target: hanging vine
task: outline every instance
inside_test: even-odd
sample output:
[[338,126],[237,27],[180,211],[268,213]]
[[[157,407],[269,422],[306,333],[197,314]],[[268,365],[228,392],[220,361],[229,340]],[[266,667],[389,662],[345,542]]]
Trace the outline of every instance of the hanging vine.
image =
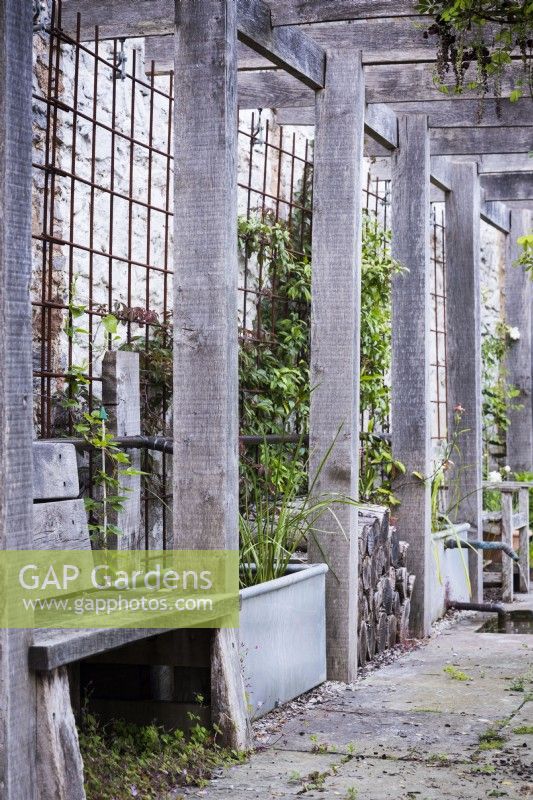
[[[521,72],[510,94],[510,101],[515,102],[528,93],[533,98],[533,3],[529,0],[418,0],[417,9],[420,13],[430,15],[434,19],[424,32],[426,38],[435,38],[437,42],[436,83],[443,93],[472,91],[484,98],[491,91],[497,99],[501,97],[503,80],[513,63],[521,63]],[[480,104],[480,115],[484,107]]]

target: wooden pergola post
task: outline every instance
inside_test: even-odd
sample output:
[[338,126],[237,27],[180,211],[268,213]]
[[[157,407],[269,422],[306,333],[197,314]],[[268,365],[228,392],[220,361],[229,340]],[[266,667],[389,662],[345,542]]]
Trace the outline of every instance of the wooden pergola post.
[[[480,279],[480,191],[476,165],[471,163],[451,163],[451,191],[446,194],[446,241],[447,317],[447,378],[448,440],[457,435],[457,447],[451,456],[454,466],[451,471],[450,500],[454,506],[453,518],[459,522],[468,522],[471,527],[469,538],[482,539],[482,433]],[[478,553],[469,550],[469,561],[472,596],[475,601],[483,601],[482,559]],[[459,406],[463,408],[459,422],[455,409]]]
[[508,326],[518,329],[520,339],[510,341],[506,359],[507,381],[519,390],[519,394],[509,412],[510,425],[507,432],[507,462],[513,471],[532,471],[533,464],[532,368],[532,335],[531,331],[532,319],[531,304],[532,300],[531,279],[522,267],[514,265],[522,250],[516,240],[530,229],[530,212],[526,210],[512,209],[511,214],[511,225],[507,240],[507,250],[505,270],[505,319]]
[[[32,336],[29,288],[31,275],[32,109],[32,4],[30,0],[0,0],[0,303],[2,323],[2,344],[0,350],[0,544],[1,550],[32,549]],[[33,800],[38,794],[36,774],[36,694],[35,679],[28,669],[28,645],[32,634],[30,630],[0,630],[0,795],[5,800]],[[7,579],[2,569],[2,581]]]
[[[315,476],[321,461],[335,440],[335,445],[318,479],[315,494],[337,493],[356,498],[358,485],[359,429],[359,334],[360,310],[361,187],[364,127],[364,79],[360,53],[343,51],[327,54],[326,87],[317,93],[313,203],[311,349],[311,388],[310,429],[311,477]],[[357,670],[357,590],[358,568],[357,511],[353,505],[336,506],[335,512],[343,528],[343,533],[331,515],[320,518],[320,532],[310,544],[311,560],[326,561],[330,569],[326,580],[326,629],[328,678],[350,682],[355,678]]]
[[[238,268],[237,255],[237,25],[235,0],[176,0],[175,55],[175,96],[174,139],[175,157],[174,198],[174,355],[173,428],[174,447],[173,508],[174,548],[238,550],[238,328],[237,305]],[[241,675],[236,632],[222,629],[214,632],[212,659],[212,711],[214,721],[223,729],[227,743],[241,748],[249,745],[244,686]]]
[[[397,526],[400,538],[409,543],[407,558],[409,571],[417,576],[411,600],[411,630],[416,637],[428,634],[431,622],[429,595],[431,544],[430,478],[432,470],[430,446],[430,154],[427,115],[416,114],[399,116],[399,146],[392,158],[391,205],[392,254],[408,271],[394,277],[392,289],[392,322],[391,423],[393,456],[405,465],[406,473],[395,481],[395,490],[401,503],[397,513]],[[415,477],[414,471],[426,480]]]

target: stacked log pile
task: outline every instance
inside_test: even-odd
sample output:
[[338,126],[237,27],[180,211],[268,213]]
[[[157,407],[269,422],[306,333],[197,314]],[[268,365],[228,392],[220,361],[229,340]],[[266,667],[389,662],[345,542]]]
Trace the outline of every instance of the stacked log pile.
[[375,655],[405,640],[409,634],[410,599],[413,588],[415,576],[409,574],[405,564],[405,556],[408,544],[400,541],[397,532],[389,523],[389,509],[373,506],[359,510],[359,597],[358,610],[359,661],[361,666],[373,659]]

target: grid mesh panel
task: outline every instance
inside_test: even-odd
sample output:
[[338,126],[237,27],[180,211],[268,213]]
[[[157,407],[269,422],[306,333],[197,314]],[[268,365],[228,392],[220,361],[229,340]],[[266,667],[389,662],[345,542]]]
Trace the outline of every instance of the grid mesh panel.
[[[34,116],[34,200],[32,297],[34,341],[35,428],[39,437],[73,434],[73,414],[65,410],[65,400],[73,400],[73,370],[81,376],[84,407],[91,410],[100,403],[101,361],[106,347],[128,345],[147,352],[155,336],[166,346],[166,326],[170,322],[172,285],[171,244],[172,214],[172,75],[144,78],[139,47],[129,41],[125,50],[119,40],[100,42],[95,28],[94,43],[79,42],[80,21],[74,38],[61,31],[61,4],[53,4],[51,32],[35,39],[36,69],[33,98]],[[170,498],[168,455],[157,458],[158,487],[143,486],[145,533],[148,545],[152,505],[156,506],[164,544],[167,531],[167,504]],[[168,434],[168,403],[163,386],[156,419],[150,414],[151,427]],[[111,312],[120,319],[115,342],[102,321]],[[126,54],[128,69],[121,68],[120,62]]]
[[445,239],[445,209],[443,203],[431,203],[431,304],[432,318],[430,331],[431,335],[431,359],[430,363],[431,373],[431,399],[432,417],[431,422],[432,439],[437,442],[443,442],[447,440],[447,341],[446,318],[446,262]]

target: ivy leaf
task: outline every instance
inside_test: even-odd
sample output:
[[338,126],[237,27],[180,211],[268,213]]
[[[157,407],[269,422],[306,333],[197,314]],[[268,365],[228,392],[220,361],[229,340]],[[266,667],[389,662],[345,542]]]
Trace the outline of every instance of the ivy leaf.
[[117,332],[118,324],[118,319],[112,314],[108,314],[102,318],[102,322],[105,329],[108,334],[114,334]]

